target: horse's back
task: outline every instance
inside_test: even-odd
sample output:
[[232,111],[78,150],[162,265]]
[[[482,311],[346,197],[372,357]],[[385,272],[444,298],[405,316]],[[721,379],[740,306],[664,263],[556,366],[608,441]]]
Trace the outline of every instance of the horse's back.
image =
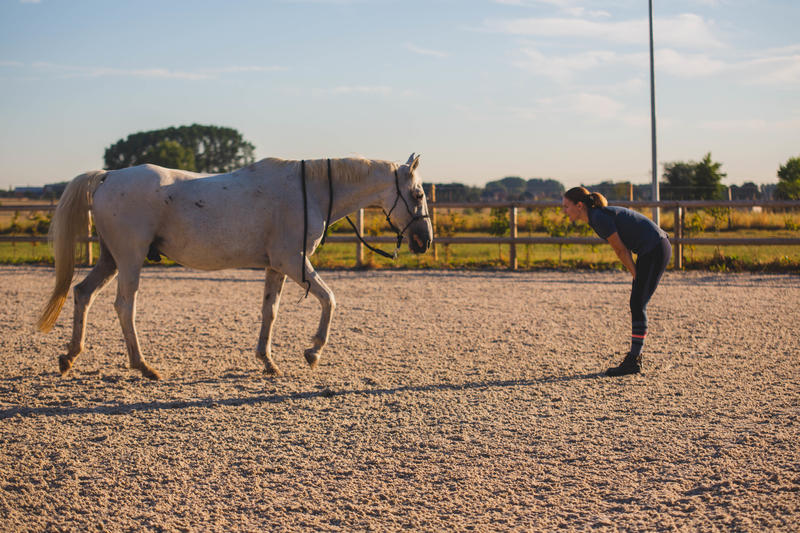
[[281,218],[280,210],[284,206],[287,189],[277,173],[255,166],[248,167],[226,174],[207,175],[149,165],[143,165],[110,172],[95,194],[93,210],[98,228],[105,240],[134,240],[131,244],[139,250],[154,245],[164,255],[186,266],[210,270],[235,267],[258,267],[269,264],[265,248]]

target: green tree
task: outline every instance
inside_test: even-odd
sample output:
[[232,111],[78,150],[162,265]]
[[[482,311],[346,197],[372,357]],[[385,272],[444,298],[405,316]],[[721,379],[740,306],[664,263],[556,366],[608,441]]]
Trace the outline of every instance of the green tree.
[[665,163],[663,177],[665,182],[661,187],[661,195],[663,199],[667,200],[686,199],[691,198],[695,167],[694,163],[681,162]]
[[560,200],[565,190],[563,185],[558,181],[551,179],[532,178],[527,181],[525,188],[525,194],[528,198],[535,199],[540,199],[551,198]]
[[196,167],[194,154],[192,150],[183,146],[176,141],[164,139],[154,146],[151,147],[143,153],[141,163],[149,163],[169,168],[184,169],[182,170],[196,171]]
[[800,199],[800,157],[792,157],[785,164],[780,166],[777,175],[779,180],[776,192],[776,197],[782,199],[792,199],[790,200]]
[[721,171],[722,163],[712,161],[710,152],[706,154],[701,162],[697,164],[695,173],[694,186],[700,196],[700,199],[722,199],[726,187],[720,181],[728,175]]
[[695,200],[706,199],[721,199],[725,188],[720,181],[727,175],[721,171],[722,164],[711,159],[711,154],[709,151],[700,162],[675,162],[665,164],[663,177],[665,182],[661,188],[662,196],[664,200],[685,199]]
[[[157,156],[164,149],[166,154],[178,155],[170,145],[158,146],[165,141],[175,142],[185,149],[190,151],[194,159],[195,170],[199,172],[217,173],[231,171],[253,162],[254,146],[243,139],[242,135],[234,129],[215,126],[194,124],[190,126],[173,127],[131,134],[125,139],[121,139],[106,149],[104,157],[106,169],[112,170],[150,162],[145,158]],[[187,163],[186,157],[179,157],[180,162]]]
[[501,179],[500,182],[508,192],[509,196],[509,199],[518,199],[522,197],[525,192],[527,183],[526,180],[516,176],[510,176]]
[[493,198],[501,200],[519,200],[523,198],[525,194],[527,184],[525,180],[519,177],[513,176],[509,176],[495,181],[491,181],[486,184],[483,194],[484,198]]
[[761,193],[758,186],[752,182],[746,182],[741,186],[731,185],[731,195],[733,200],[755,200],[761,198]]

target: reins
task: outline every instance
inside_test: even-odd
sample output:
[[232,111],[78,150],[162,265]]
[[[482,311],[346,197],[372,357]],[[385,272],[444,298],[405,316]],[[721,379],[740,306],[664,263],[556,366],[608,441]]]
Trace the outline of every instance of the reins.
[[[310,283],[306,278],[306,270],[305,266],[306,260],[308,222],[307,194],[306,185],[305,160],[301,160],[301,176],[303,200],[304,223],[303,246],[302,253],[303,257],[302,272],[302,282],[306,287],[306,292],[305,297],[307,297],[310,290]],[[324,244],[330,224],[334,197],[333,192],[331,161],[329,158],[327,162],[329,193],[329,203],[327,217],[324,231],[320,246]]]
[[[421,219],[430,218],[430,214],[415,215],[400,190],[398,173],[396,168],[394,171],[397,196],[392,207],[388,213],[383,210],[390,228],[398,235],[395,250],[391,254],[373,246],[366,242],[349,216],[345,217],[353,229],[358,240],[370,250],[384,257],[396,260],[398,252],[401,246],[405,231],[409,228],[411,224]],[[303,200],[304,222],[303,247],[302,282],[307,288],[305,297],[307,297],[310,290],[310,283],[306,278],[306,258],[308,223],[308,216],[306,183],[305,160],[301,160],[301,176]],[[327,158],[327,174],[329,189],[329,202],[326,223],[320,246],[324,244],[330,225],[334,196],[332,179],[331,160]],[[397,205],[399,200],[402,200],[411,219],[401,231],[393,222],[390,217]]]
[[302,278],[302,282],[306,287],[306,292],[305,297],[307,297],[310,290],[310,283],[306,278],[306,270],[305,266],[306,260],[308,218],[307,201],[306,181],[305,164],[305,160],[301,160],[301,176],[303,203],[304,225],[303,239],[302,256],[303,259],[301,268]]
[[327,162],[329,193],[329,203],[327,216],[325,228],[322,239],[320,243],[320,247],[324,244],[330,227],[330,223],[334,198],[333,186],[332,181],[331,160],[327,158]]

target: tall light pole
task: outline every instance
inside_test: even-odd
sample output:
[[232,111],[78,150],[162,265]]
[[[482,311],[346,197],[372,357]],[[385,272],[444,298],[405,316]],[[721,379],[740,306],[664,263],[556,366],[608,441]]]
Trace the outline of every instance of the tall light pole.
[[[650,72],[651,106],[651,139],[652,145],[651,149],[652,155],[652,197],[653,201],[659,201],[660,199],[658,180],[657,153],[656,152],[656,122],[655,99],[654,59],[653,30],[653,1],[649,0],[649,33],[650,55]],[[658,207],[654,205],[653,210],[653,221],[660,226],[660,211]]]

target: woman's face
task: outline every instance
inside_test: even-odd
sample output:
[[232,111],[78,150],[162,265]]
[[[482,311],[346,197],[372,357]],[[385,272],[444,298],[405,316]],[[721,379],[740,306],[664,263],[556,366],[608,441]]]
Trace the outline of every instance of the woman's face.
[[585,205],[580,202],[576,204],[564,196],[562,199],[562,208],[572,223],[573,222],[586,219],[586,210]]

